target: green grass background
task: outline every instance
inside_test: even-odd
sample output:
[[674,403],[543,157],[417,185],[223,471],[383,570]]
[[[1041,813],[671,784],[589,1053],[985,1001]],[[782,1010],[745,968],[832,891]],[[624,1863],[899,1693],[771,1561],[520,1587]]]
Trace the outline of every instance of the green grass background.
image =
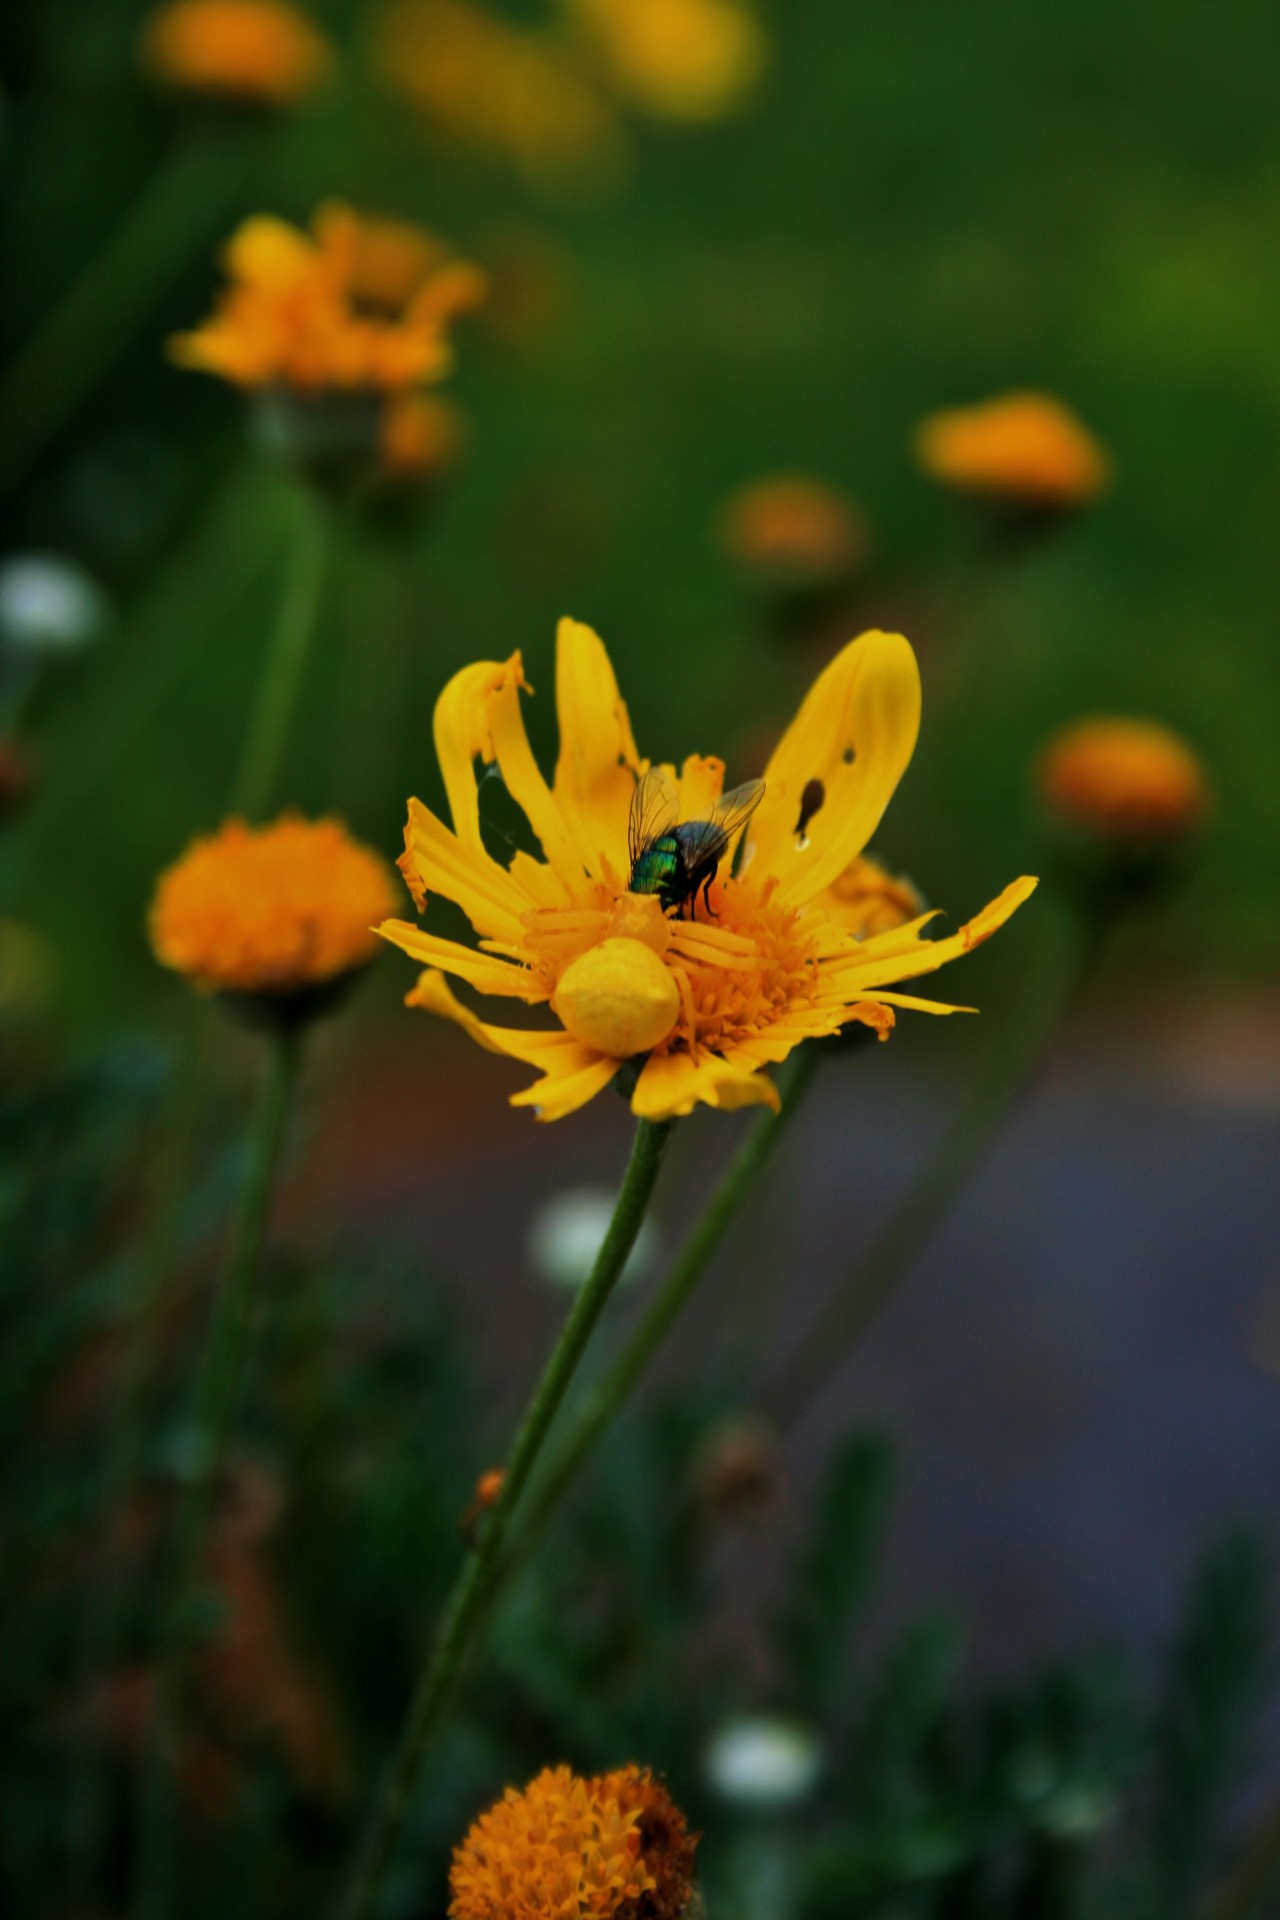
[[[1274,110],[1274,10],[1249,0],[1044,7],[804,0],[768,10],[775,59],[754,110],[713,130],[633,124],[630,176],[608,193],[539,194],[502,167],[435,149],[368,83],[366,10],[318,7],[349,50],[344,85],[265,143],[252,180],[228,198],[213,231],[255,206],[299,217],[329,194],[419,217],[480,252],[512,228],[543,238],[563,267],[563,311],[520,351],[466,337],[454,391],[473,423],[469,460],[437,508],[396,529],[339,528],[325,613],[280,797],[343,810],[357,829],[394,855],[407,792],[436,797],[430,705],[448,673],[468,659],[525,649],[539,740],[550,749],[551,639],[562,612],[596,623],[614,653],[645,752],[726,751],[786,717],[817,662],[779,648],[714,546],[712,516],[726,489],[765,470],[804,468],[850,489],[872,522],[876,559],[858,597],[859,623],[899,626],[919,644],[927,680],[923,743],[878,843],[935,898],[965,913],[1040,855],[1025,769],[1044,732],[1084,709],[1152,712],[1186,731],[1210,765],[1218,807],[1197,869],[1162,923],[1156,961],[1174,971],[1265,977],[1278,949],[1280,389],[1280,127]],[[247,456],[236,396],[162,362],[162,336],[205,310],[216,272],[195,217],[188,262],[23,493],[7,543],[75,552],[108,582],[118,613],[108,644],[47,689],[34,718],[45,783],[2,869],[12,906],[54,941],[68,1026],[87,1031],[177,1002],[146,954],[143,914],[155,871],[219,815],[271,613],[285,503],[277,478]],[[41,0],[2,29],[11,72],[2,211],[10,341],[20,340],[127,207],[173,138],[173,109],[150,98],[132,68],[139,7],[117,0]],[[911,467],[908,436],[923,411],[1018,384],[1050,387],[1076,407],[1113,450],[1117,484],[1097,511],[1012,567],[967,559],[959,516]]]

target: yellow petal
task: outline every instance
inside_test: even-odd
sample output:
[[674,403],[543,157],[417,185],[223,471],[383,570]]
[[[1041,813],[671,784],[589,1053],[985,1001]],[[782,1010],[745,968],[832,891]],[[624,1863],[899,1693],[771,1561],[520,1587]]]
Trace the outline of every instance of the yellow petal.
[[481,851],[465,846],[425,805],[412,799],[404,832],[405,850],[398,863],[420,910],[428,891],[440,893],[462,908],[479,934],[511,943],[519,942],[522,930],[521,916],[537,903],[506,870]]
[[270,285],[286,284],[314,270],[320,261],[317,249],[308,236],[275,216],[259,215],[246,219],[228,243],[225,252],[226,269],[233,280]]
[[628,714],[604,645],[592,629],[568,618],[560,620],[557,636],[556,695],[560,745],[553,790],[556,803],[570,827],[579,848],[598,873],[601,854],[623,873],[627,870],[627,822],[632,794],[641,768]]
[[861,1007],[882,1005],[888,1008],[899,1008],[936,1015],[947,1015],[959,1013],[977,1013],[978,1008],[935,1001],[894,991],[884,992],[877,991],[874,1002],[859,1003]]
[[690,755],[683,763],[678,784],[679,804],[679,817],[681,821],[697,821],[709,818],[721,796],[725,769],[723,761],[715,756]]
[[707,1053],[696,1063],[686,1052],[651,1056],[641,1073],[632,1098],[632,1110],[638,1117],[656,1121],[689,1114],[699,1102],[729,1110],[751,1104],[766,1104],[777,1110],[780,1103],[777,1089],[764,1073],[731,1066],[718,1056]]
[[608,1085],[619,1070],[620,1062],[611,1058],[599,1058],[583,1066],[555,1070],[511,1097],[511,1106],[534,1106],[538,1121],[546,1122],[565,1117],[578,1109]]
[[440,972],[425,971],[406,999],[406,1005],[431,1011],[458,1024],[482,1047],[541,1068],[544,1077],[512,1097],[512,1105],[536,1105],[539,1119],[555,1119],[573,1111],[609,1083],[621,1065],[585,1047],[562,1030],[536,1032],[496,1027],[480,1020],[457,1000]]
[[929,973],[981,945],[1028,899],[1038,884],[1037,879],[1025,876],[1006,887],[999,896],[950,937],[939,941],[916,940],[904,951],[893,934],[866,941],[847,963],[838,963],[826,970],[826,978],[846,992],[861,990],[874,997],[879,987]]
[[434,741],[456,834],[466,847],[483,852],[479,823],[478,788],[475,773],[476,759],[490,766],[495,758],[488,716],[493,695],[509,681],[524,686],[521,656],[517,651],[504,663],[481,661],[461,670],[450,679],[437,700],[433,718]]
[[548,994],[529,969],[429,933],[410,922],[394,919],[383,922],[377,929],[378,934],[425,966],[455,975],[480,992],[495,997],[518,998],[530,1004],[546,1001]]
[[[903,636],[872,631],[849,643],[816,680],[766,768],[764,797],[749,826],[741,870],[758,883],[772,873],[780,878],[779,899],[801,906],[834,882],[869,841],[914,750],[920,720],[920,679],[913,651]],[[801,806],[816,798],[820,800],[800,832]]]
[[545,781],[530,747],[520,706],[520,686],[524,683],[509,679],[492,694],[488,706],[492,750],[510,795],[524,812],[550,863],[569,894],[579,887],[593,855],[579,846],[576,834]]

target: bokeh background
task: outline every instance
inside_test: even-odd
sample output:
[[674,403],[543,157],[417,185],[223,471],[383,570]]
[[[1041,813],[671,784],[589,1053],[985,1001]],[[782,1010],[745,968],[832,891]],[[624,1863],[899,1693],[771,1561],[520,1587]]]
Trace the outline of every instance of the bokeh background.
[[[144,916],[156,872],[219,818],[277,589],[288,489],[248,441],[237,397],[166,362],[163,339],[208,310],[220,240],[252,210],[303,220],[329,196],[436,227],[493,273],[494,299],[464,334],[451,394],[468,418],[467,455],[436,496],[380,521],[343,517],[281,791],[395,856],[408,794],[438,801],[430,709],[458,665],[524,648],[535,742],[550,751],[553,628],[565,612],[596,625],[614,657],[643,752],[721,751],[742,778],[835,646],[866,625],[904,630],[922,658],[926,710],[920,746],[876,849],[959,919],[1044,855],[1029,766],[1048,732],[1084,711],[1149,713],[1180,729],[1205,759],[1216,801],[1195,859],[1170,895],[1115,941],[1011,1126],[900,1299],[785,1438],[797,1498],[838,1431],[883,1419],[908,1461],[883,1603],[885,1621],[935,1599],[965,1617],[976,1674],[1004,1676],[1098,1638],[1168,1634],[1176,1590],[1208,1528],[1239,1513],[1280,1542],[1280,1207],[1280,928],[1276,533],[1280,520],[1280,146],[1268,5],[1126,0],[1056,11],[1002,1],[852,9],[840,0],[763,8],[769,60],[751,97],[719,123],[693,126],[621,109],[611,163],[550,171],[445,140],[378,80],[375,8],[333,2],[313,9],[344,50],[339,85],[242,144],[188,222],[177,265],[8,507],[4,549],[71,555],[98,580],[111,610],[101,643],[44,681],[26,724],[42,777],[0,856],[3,909],[41,937],[50,965],[37,1020],[48,1053],[84,1058],[123,1034],[180,1047],[189,995],[151,961]],[[620,1101],[545,1131],[503,1104],[520,1076],[399,1003],[412,971],[389,951],[317,1052],[280,1231],[296,1247],[353,1248],[378,1235],[424,1258],[479,1339],[492,1406],[516,1404],[562,1307],[531,1271],[526,1230],[548,1191],[614,1180],[629,1130]],[[762,1377],[904,1188],[979,1068],[1037,953],[1035,902],[953,982],[981,1019],[912,1025],[830,1070],[664,1364],[668,1377]],[[173,104],[139,81],[135,0],[40,0],[5,15],[1,209],[7,346],[25,341],[180,138]],[[912,460],[911,433],[925,412],[1024,385],[1062,394],[1110,450],[1115,485],[1087,515],[1015,553],[990,551]],[[781,635],[716,534],[727,493],[774,471],[809,473],[849,493],[867,519],[869,560],[827,620]],[[668,1245],[694,1211],[738,1124],[714,1115],[689,1123],[690,1146],[658,1207]],[[766,1528],[733,1561],[744,1631],[774,1576],[777,1540]],[[234,1109],[254,1064],[247,1039],[220,1048],[220,1097]]]

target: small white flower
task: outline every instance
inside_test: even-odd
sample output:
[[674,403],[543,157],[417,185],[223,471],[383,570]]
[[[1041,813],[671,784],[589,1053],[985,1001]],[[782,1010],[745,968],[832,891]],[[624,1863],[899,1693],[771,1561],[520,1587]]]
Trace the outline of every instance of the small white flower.
[[96,639],[105,623],[108,607],[104,593],[90,575],[73,560],[53,554],[31,553],[12,557],[0,565],[0,645],[16,654],[72,654]]
[[[532,1268],[546,1284],[560,1290],[578,1290],[588,1278],[613,1216],[616,1196],[610,1190],[592,1187],[574,1187],[548,1197],[533,1212],[526,1235],[526,1254]],[[652,1218],[645,1218],[621,1277],[624,1283],[634,1282],[651,1269],[659,1253],[660,1237]]]
[[706,1774],[712,1787],[724,1799],[747,1811],[785,1811],[805,1799],[816,1784],[822,1765],[822,1753],[815,1735],[802,1723],[779,1716],[760,1715],[725,1722],[710,1739],[705,1759]]

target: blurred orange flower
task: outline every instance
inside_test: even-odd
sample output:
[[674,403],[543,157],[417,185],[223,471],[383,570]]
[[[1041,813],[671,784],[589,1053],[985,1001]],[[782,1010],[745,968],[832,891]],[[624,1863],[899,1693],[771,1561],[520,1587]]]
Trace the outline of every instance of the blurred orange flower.
[[1037,772],[1040,791],[1054,813],[1065,822],[1113,840],[1152,843],[1182,838],[1202,822],[1210,802],[1209,784],[1202,763],[1187,742],[1173,730],[1154,720],[1099,716],[1076,721],[1053,738],[1040,756]]
[[356,308],[388,316],[398,316],[436,275],[455,266],[453,252],[440,236],[411,222],[378,214],[358,213],[344,202],[325,202],[313,215],[312,226],[320,251],[331,263]]
[[395,391],[444,377],[452,366],[449,325],[483,298],[486,283],[478,268],[452,257],[435,237],[398,223],[363,219],[344,206],[332,203],[318,210],[309,234],[269,215],[246,220],[227,246],[225,260],[230,282],[205,325],[170,340],[170,354],[177,364],[212,373],[245,388],[281,386],[305,393]]
[[455,1851],[450,1873],[450,1920],[643,1920],[681,1920],[693,1901],[695,1837],[689,1835],[686,1819],[651,1773],[633,1766],[585,1779],[562,1766],[545,1770],[521,1791],[511,1789],[476,1821]]
[[917,431],[916,450],[921,466],[934,479],[951,488],[1008,504],[1059,510],[1089,503],[1106,487],[1110,477],[1110,460],[1097,440],[1062,402],[1046,394],[1019,391],[970,407],[938,412],[926,418]]
[[453,142],[491,152],[536,176],[600,169],[619,159],[621,133],[610,107],[558,37],[548,31],[525,28],[463,0],[406,0],[388,10],[381,23],[378,57],[386,81],[411,102],[440,134]]
[[741,0],[567,0],[574,19],[592,39],[613,82],[637,104],[658,115],[689,121],[711,121],[733,111],[751,91],[766,65],[767,45],[757,17]]
[[368,964],[378,945],[371,927],[394,906],[393,882],[388,868],[376,854],[352,840],[337,819],[308,820],[290,813],[260,829],[232,818],[211,836],[197,840],[160,879],[150,912],[150,939],[157,959],[207,991],[281,998],[336,980]]
[[466,439],[465,421],[460,411],[440,396],[411,392],[393,396],[384,404],[379,431],[378,477],[393,487],[415,486],[441,479],[456,465]]
[[[605,649],[591,629],[566,619],[559,629],[556,682],[561,748],[552,786],[545,783],[529,747],[520,705],[526,684],[520,656],[466,667],[444,688],[435,712],[435,742],[453,818],[452,830],[417,800],[411,801],[400,866],[420,911],[433,891],[462,906],[480,939],[479,950],[397,919],[379,931],[426,967],[407,1002],[460,1023],[480,1045],[536,1066],[542,1077],[512,1098],[547,1121],[574,1112],[628,1068],[634,1114],[655,1121],[687,1113],[699,1102],[727,1108],[779,1100],[765,1069],[807,1040],[834,1034],[852,1020],[887,1035],[897,1006],[947,1013],[955,1009],[898,993],[897,983],[930,972],[980,944],[1029,896],[1036,882],[1021,879],[947,940],[922,939],[928,913],[859,940],[827,896],[862,852],[912,755],[919,725],[920,685],[914,654],[902,636],[872,632],[849,644],[819,677],[772,755],[732,873],[738,831],[722,834],[701,892],[668,910],[653,890],[632,891],[638,784],[646,773]],[[667,834],[677,823],[708,823],[722,798],[723,762],[691,755],[681,769],[655,768],[640,798],[657,798]],[[481,833],[476,761],[494,765],[543,846],[543,862],[520,851],[504,866],[488,851]],[[446,973],[487,995],[550,1007],[558,1025],[539,1030],[485,1024],[456,999]]]
[[140,53],[145,67],[161,82],[176,89],[273,106],[289,106],[316,89],[330,72],[334,60],[330,43],[304,14],[283,0],[174,0],[151,15],[143,28]]
[[746,570],[770,579],[812,582],[842,580],[855,570],[866,553],[867,537],[864,521],[854,504],[839,490],[811,477],[795,474],[765,476],[734,491],[724,502],[718,518],[719,538],[727,554]]

